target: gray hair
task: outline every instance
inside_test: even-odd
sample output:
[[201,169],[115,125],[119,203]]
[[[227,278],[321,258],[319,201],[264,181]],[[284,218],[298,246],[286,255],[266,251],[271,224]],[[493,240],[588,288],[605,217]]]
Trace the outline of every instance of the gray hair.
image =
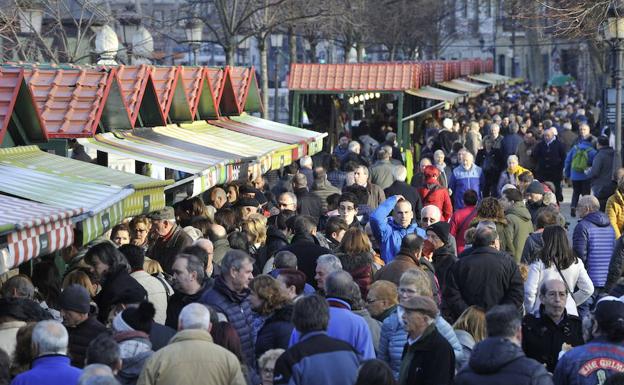
[[210,319],[210,310],[205,306],[198,303],[190,303],[181,310],[178,320],[179,320],[179,330],[197,329],[209,331],[208,330],[211,324]]
[[328,275],[325,281],[325,290],[328,297],[333,296],[341,298],[350,298],[352,291],[352,285],[354,281],[351,275],[347,272],[343,270],[339,270],[333,272]]
[[226,252],[221,262],[221,265],[223,274],[232,270],[240,270],[245,262],[253,263],[255,260],[244,251],[240,250],[233,249]]
[[64,326],[60,322],[52,320],[45,320],[37,323],[33,330],[32,337],[32,342],[34,346],[36,346],[38,356],[49,354],[66,354],[68,346],[68,333]]
[[102,382],[102,379],[107,378],[111,378],[116,381],[113,374],[112,370],[109,366],[102,364],[92,364],[85,366],[79,378],[78,385],[85,385],[106,384],[106,382]]
[[433,155],[434,155],[434,159],[436,155],[440,153],[444,156],[442,157],[445,157],[445,155],[444,151],[443,151],[439,149],[435,151]]
[[591,195],[586,195],[581,197],[580,196],[578,203],[577,202],[577,207],[583,207],[587,208],[590,212],[594,212],[599,210],[600,208],[600,204],[598,200],[595,196]]
[[[350,141],[348,145],[348,150],[352,152],[358,152],[360,152],[359,151],[361,147],[359,143],[360,142],[354,141]],[[357,148],[357,151],[356,150]]]
[[[297,206],[297,199],[296,195],[292,192],[288,192],[288,191],[280,194],[280,196],[285,196],[289,197],[292,201],[295,207]],[[278,198],[279,200],[279,197]]]
[[338,271],[343,269],[342,264],[339,258],[332,254],[324,254],[320,256],[319,256],[317,260],[317,265],[322,265],[328,268],[329,272]]
[[302,157],[299,161],[300,166],[312,166],[313,162],[313,161],[311,157],[306,155],[307,156]]
[[407,176],[407,170],[405,166],[401,165],[397,165],[392,169],[392,173],[393,177],[396,181],[404,182],[406,180]]
[[288,268],[297,269],[298,260],[296,255],[290,251],[286,250],[283,250],[276,253],[274,257],[274,265],[276,269],[283,268]]
[[516,161],[517,162],[519,162],[519,160],[517,156],[518,155],[511,154],[513,155],[509,155],[507,159],[507,162],[509,162],[509,160],[513,160],[512,159]]

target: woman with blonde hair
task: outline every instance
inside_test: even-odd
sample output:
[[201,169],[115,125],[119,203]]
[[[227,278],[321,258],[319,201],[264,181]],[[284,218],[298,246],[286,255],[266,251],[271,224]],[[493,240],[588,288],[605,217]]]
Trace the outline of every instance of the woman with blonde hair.
[[260,213],[250,214],[248,218],[243,221],[242,226],[242,232],[246,234],[250,245],[248,252],[255,259],[254,268],[254,274],[257,274],[261,272],[268,259],[266,246],[267,234],[267,218]]
[[463,350],[463,362],[455,366],[460,367],[462,364],[468,362],[472,351],[475,345],[487,337],[487,330],[486,326],[485,313],[482,308],[473,305],[469,307],[464,311],[453,325],[455,332]]
[[372,245],[366,233],[360,228],[354,227],[347,230],[342,239],[339,248],[340,252],[336,255],[340,260],[344,270],[350,273],[360,289],[362,298],[367,298],[368,288],[372,284],[373,268],[373,258]]
[[279,281],[268,275],[259,275],[252,280],[249,287],[251,291],[249,298],[250,304],[256,315],[253,326],[257,334],[256,344],[255,349],[256,357],[260,356],[268,350],[278,348],[287,349],[289,344],[290,337],[294,326],[291,321],[293,306],[287,294],[283,289]]

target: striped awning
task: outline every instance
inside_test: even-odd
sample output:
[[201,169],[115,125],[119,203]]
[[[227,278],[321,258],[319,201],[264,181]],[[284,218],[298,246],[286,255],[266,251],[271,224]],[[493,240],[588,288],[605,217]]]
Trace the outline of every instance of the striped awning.
[[64,209],[4,195],[0,195],[0,275],[22,263],[38,256],[48,254],[71,245],[74,239],[74,235],[72,219],[84,211],[80,209]]
[[486,85],[464,81],[457,79],[452,80],[439,83],[440,86],[447,88],[465,93],[467,93],[472,97],[477,96],[484,92],[487,87]]
[[165,206],[165,197],[164,188],[172,184],[174,180],[158,180],[141,175],[128,173],[89,163],[55,155],[42,151],[36,146],[23,146],[11,148],[0,149],[0,164],[28,169],[55,175],[68,176],[87,183],[95,183],[115,187],[119,186],[135,190],[132,194],[123,200],[123,217],[129,217],[150,212],[161,209]]
[[410,95],[428,99],[443,101],[453,103],[464,100],[467,94],[463,93],[456,93],[440,89],[435,87],[429,86],[425,86],[418,89],[414,89],[406,90],[405,92]]
[[493,73],[484,73],[482,74],[478,74],[467,76],[471,79],[476,80],[480,82],[489,84],[496,85],[504,84],[512,80],[512,79],[506,76],[501,75]]
[[79,244],[85,244],[99,236],[124,219],[123,206],[122,201],[135,191],[131,188],[105,185],[85,182],[73,177],[61,175],[54,175],[29,169],[6,165],[0,165],[0,192],[14,196],[42,203],[56,207],[68,209],[80,208],[85,212],[84,218],[79,221],[77,226],[82,235],[79,239]]
[[78,141],[87,148],[109,153],[166,168],[192,174],[189,179],[193,184],[192,195],[198,195],[215,185],[238,179],[241,168],[241,162],[236,155],[186,142],[162,135],[149,128],[143,128],[130,131],[111,133],[99,134],[92,138],[81,139]]
[[244,113],[239,116],[233,116],[214,121],[209,121],[209,123],[235,131],[250,135],[285,143],[302,145],[302,152],[299,152],[297,158],[307,155],[313,155],[321,151],[323,147],[323,138],[329,135],[325,132],[319,132],[303,129],[280,123],[256,117]]

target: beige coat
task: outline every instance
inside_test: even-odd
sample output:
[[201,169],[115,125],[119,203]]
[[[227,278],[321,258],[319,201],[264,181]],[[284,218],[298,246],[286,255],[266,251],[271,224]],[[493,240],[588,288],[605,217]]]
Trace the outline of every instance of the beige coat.
[[156,352],[152,356],[146,363],[138,379],[137,385],[192,385],[199,384],[222,385],[247,385],[242,373],[240,364],[235,355],[224,348],[215,344],[207,331],[201,330],[184,330],[179,332],[173,337],[168,345]]
[[13,353],[15,349],[16,343],[16,335],[18,331],[21,327],[26,325],[26,322],[20,321],[10,321],[8,322],[0,323],[0,349],[4,350],[9,356],[9,359],[12,360]]
[[[154,305],[156,312],[154,317],[154,321],[160,324],[165,324],[168,299],[167,292],[164,285],[160,280],[142,270],[131,273],[131,275],[146,291],[148,295],[148,301]],[[169,291],[172,295],[173,291],[169,285]]]

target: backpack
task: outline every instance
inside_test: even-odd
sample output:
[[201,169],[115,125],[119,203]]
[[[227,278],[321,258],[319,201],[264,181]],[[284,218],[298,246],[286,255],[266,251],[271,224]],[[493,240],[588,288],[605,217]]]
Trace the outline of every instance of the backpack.
[[583,149],[576,147],[575,153],[572,159],[571,166],[572,170],[579,172],[584,172],[589,165],[589,153],[592,148],[590,147]]

